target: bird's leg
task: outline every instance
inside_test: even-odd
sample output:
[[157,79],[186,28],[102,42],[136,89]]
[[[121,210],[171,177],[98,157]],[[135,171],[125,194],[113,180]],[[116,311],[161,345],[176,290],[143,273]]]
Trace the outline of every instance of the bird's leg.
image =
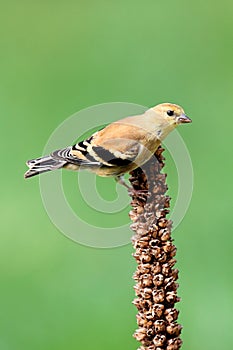
[[115,176],[115,178],[116,182],[122,185],[127,188],[128,192],[132,194],[137,196],[142,195],[149,194],[148,190],[137,190],[130,186],[125,182],[124,175],[118,175],[120,176]]
[[119,176],[115,176],[115,178],[116,182],[124,186],[129,190],[132,191],[133,189],[133,187],[129,186],[126,182],[124,178],[124,175],[117,175]]

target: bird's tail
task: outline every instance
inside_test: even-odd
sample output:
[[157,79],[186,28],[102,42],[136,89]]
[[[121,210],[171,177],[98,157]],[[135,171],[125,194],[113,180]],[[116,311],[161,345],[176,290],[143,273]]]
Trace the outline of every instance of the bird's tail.
[[49,156],[46,156],[27,161],[26,165],[27,164],[29,168],[29,169],[24,175],[25,178],[33,177],[33,176],[46,172],[61,168],[68,162],[57,159],[54,159],[52,156],[48,155]]

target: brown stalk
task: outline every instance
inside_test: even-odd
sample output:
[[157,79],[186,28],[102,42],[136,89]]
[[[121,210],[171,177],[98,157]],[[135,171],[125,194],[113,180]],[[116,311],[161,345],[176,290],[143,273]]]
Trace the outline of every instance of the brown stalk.
[[152,158],[147,164],[143,166],[143,170],[139,168],[131,172],[131,176],[130,181],[135,191],[131,192],[132,202],[131,200],[132,209],[129,214],[132,221],[131,228],[135,233],[132,240],[135,251],[133,255],[138,265],[135,273],[133,277],[136,282],[135,289],[136,297],[133,302],[138,309],[137,322],[139,328],[135,331],[134,336],[142,345],[138,350],[179,350],[182,344],[180,337],[182,327],[177,322],[178,312],[174,304],[180,300],[177,295],[177,291],[178,285],[176,281],[178,277],[178,270],[174,268],[175,262],[176,248],[171,237],[171,230],[172,222],[165,217],[169,213],[170,197],[166,195],[167,188],[166,181],[166,175],[161,172],[164,165],[163,149],[160,146]]

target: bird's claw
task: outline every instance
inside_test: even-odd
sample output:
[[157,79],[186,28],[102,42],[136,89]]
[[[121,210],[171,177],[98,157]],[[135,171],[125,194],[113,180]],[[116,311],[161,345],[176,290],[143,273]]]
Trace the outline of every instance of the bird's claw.
[[135,196],[140,198],[144,198],[150,196],[151,194],[148,190],[138,189],[138,190],[132,187],[130,187],[129,189],[128,187],[128,192],[131,196]]

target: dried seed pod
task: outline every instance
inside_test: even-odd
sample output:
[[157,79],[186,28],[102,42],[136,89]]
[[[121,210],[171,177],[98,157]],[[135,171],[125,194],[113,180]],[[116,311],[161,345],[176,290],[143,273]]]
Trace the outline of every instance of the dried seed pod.
[[176,323],[171,323],[167,325],[166,330],[168,334],[178,336],[180,335],[182,328],[182,326]]
[[164,289],[159,289],[155,288],[157,289],[153,290],[152,295],[153,295],[153,299],[154,303],[158,304],[163,302],[165,298],[165,293]]
[[167,261],[168,257],[166,253],[162,252],[157,259],[161,264]]
[[165,252],[166,253],[170,253],[175,247],[172,243],[171,241],[166,241],[163,245],[163,249]]
[[173,276],[174,280],[177,280],[178,279],[178,275],[179,273],[178,269],[173,269],[172,272],[172,278]]
[[165,229],[161,229],[159,233],[161,241],[164,242],[169,240],[167,239],[170,239],[171,234],[170,229],[169,231],[166,227]]
[[161,218],[158,222],[158,226],[164,228],[166,227],[167,221],[165,218]]
[[166,320],[170,323],[177,320],[179,313],[179,311],[175,308],[169,308],[171,309],[166,309],[164,313],[165,315]]
[[155,318],[155,321],[157,318],[161,318],[161,317],[163,314],[165,306],[162,304],[153,304],[152,309],[152,314]]
[[161,257],[161,253],[162,249],[160,247],[156,247],[150,250],[151,254],[156,260],[160,258],[158,257]]
[[146,274],[150,272],[151,268],[151,264],[140,264],[137,269],[137,271],[141,274]]
[[167,292],[166,295],[166,299],[168,303],[170,303],[175,304],[175,303],[180,301],[180,299],[178,296],[177,298],[176,291],[170,291],[172,292]]
[[163,283],[164,279],[164,276],[162,274],[158,274],[153,277],[153,282],[156,287],[160,287]]
[[141,283],[143,287],[149,287],[153,285],[153,281],[152,276],[151,274],[143,274],[145,275],[141,275]]
[[[151,310],[151,307],[148,311],[144,310],[144,313],[147,320],[149,321],[153,320],[152,308]],[[153,325],[153,322],[152,323]]]
[[148,329],[144,328],[140,327],[142,328],[137,329],[134,334],[135,339],[138,339],[136,340],[141,341],[145,339],[146,337],[147,330]]
[[181,339],[177,337],[178,338],[173,338],[168,340],[167,345],[167,350],[176,350],[180,349],[180,348],[182,344],[182,343]]
[[169,252],[171,257],[174,257],[176,254],[177,249],[176,248],[173,244],[173,247],[171,251]]
[[164,263],[162,266],[162,274],[165,276],[167,276],[171,274],[172,272],[171,268],[169,263]]
[[151,248],[155,248],[159,246],[160,244],[160,240],[156,239],[153,239],[149,241],[149,245]]
[[164,345],[166,341],[166,336],[164,335],[156,334],[154,338],[153,337],[153,342],[156,347],[160,347]]
[[148,246],[148,242],[141,240],[136,240],[134,244],[133,243],[133,247],[136,249],[137,248],[146,248]]
[[147,331],[147,336],[150,338],[154,336],[155,332],[156,331],[152,328],[149,328]]
[[152,305],[152,301],[149,299],[140,299],[141,306],[144,310],[149,311],[151,309]]
[[139,309],[141,309],[141,299],[140,298],[136,298],[131,302]]
[[143,296],[142,295],[142,289],[141,289],[139,284],[137,284],[134,286],[135,294],[139,297]]
[[152,289],[150,288],[144,288],[143,290],[142,288],[142,293],[141,294],[143,298],[147,299],[151,298],[152,293]]
[[158,262],[154,262],[152,266],[151,264],[150,270],[151,268],[151,271],[154,275],[160,273],[162,268],[160,263]]
[[165,278],[164,282],[166,291],[168,288],[168,290],[171,289],[175,289],[175,285],[174,278],[172,277],[167,277],[169,278]]
[[142,263],[146,263],[150,262],[152,258],[148,253],[148,251],[142,251],[140,257],[140,259]]
[[154,323],[155,330],[156,334],[158,332],[164,332],[166,328],[166,321],[162,320],[156,320]]
[[142,328],[146,328],[147,322],[148,321],[144,318],[144,314],[140,313],[139,312],[136,316],[138,326]]

